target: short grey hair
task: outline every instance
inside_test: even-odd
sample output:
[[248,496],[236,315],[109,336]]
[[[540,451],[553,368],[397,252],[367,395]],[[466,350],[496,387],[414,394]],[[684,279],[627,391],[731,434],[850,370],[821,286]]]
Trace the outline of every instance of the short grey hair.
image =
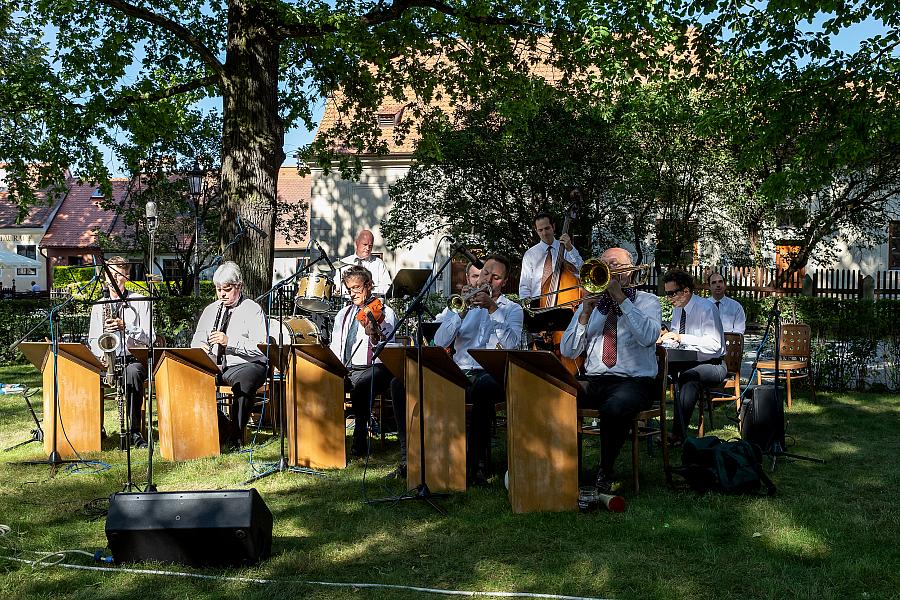
[[226,261],[217,268],[213,276],[213,282],[216,286],[227,285],[225,284],[241,285],[243,284],[242,275],[240,268],[234,261]]

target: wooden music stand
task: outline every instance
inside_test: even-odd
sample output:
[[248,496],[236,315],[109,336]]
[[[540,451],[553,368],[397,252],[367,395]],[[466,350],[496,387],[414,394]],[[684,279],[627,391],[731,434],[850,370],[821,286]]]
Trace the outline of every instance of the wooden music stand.
[[103,366],[86,345],[78,343],[58,343],[57,377],[59,414],[54,401],[54,375],[52,346],[50,342],[21,342],[18,347],[26,357],[43,374],[43,416],[45,425],[44,448],[49,457],[55,448],[61,458],[69,458],[85,452],[99,452],[101,448],[102,405],[99,373],[103,370]]
[[[443,348],[422,347],[424,392],[427,399],[424,406],[426,473],[425,482],[429,489],[437,492],[466,490],[466,455],[465,394],[469,381]],[[417,358],[419,349],[414,347],[386,347],[380,357],[391,372],[405,382],[406,396],[407,452],[407,481],[410,489],[420,483],[420,448],[418,382]]]
[[202,348],[156,348],[154,352],[154,377],[156,390],[160,453],[163,457],[170,460],[188,460],[220,454],[215,379],[219,369]]
[[513,512],[520,513],[539,511],[568,511],[577,509],[578,487],[577,381],[552,352],[544,351],[497,350],[472,350],[468,353],[499,382],[505,381],[507,410],[509,481],[509,495]]
[[346,429],[344,413],[345,377],[349,371],[328,346],[316,344],[297,344],[290,347],[289,362],[285,374],[286,419],[288,440],[288,459],[290,465],[314,468],[342,468],[346,466]]

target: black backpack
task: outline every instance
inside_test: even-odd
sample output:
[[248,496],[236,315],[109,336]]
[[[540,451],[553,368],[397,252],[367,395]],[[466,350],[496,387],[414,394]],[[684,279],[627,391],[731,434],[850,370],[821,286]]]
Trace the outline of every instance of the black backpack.
[[772,481],[766,476],[761,467],[762,454],[758,446],[744,440],[727,442],[714,436],[706,436],[699,438],[688,438],[684,443],[682,457],[682,466],[671,469],[672,473],[681,476],[693,490],[702,493],[710,491],[727,494],[748,494],[757,493],[764,484],[767,490],[767,496],[775,495],[776,489]]

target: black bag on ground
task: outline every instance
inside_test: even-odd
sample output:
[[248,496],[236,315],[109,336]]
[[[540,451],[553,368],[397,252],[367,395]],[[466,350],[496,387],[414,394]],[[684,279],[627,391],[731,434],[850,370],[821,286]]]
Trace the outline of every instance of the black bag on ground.
[[688,438],[684,443],[682,457],[682,466],[671,469],[672,473],[681,476],[693,490],[702,493],[710,491],[727,494],[750,494],[759,492],[761,485],[765,485],[768,496],[774,495],[776,491],[774,484],[765,474],[761,467],[762,454],[759,447],[744,440],[726,442],[713,435],[699,438]]

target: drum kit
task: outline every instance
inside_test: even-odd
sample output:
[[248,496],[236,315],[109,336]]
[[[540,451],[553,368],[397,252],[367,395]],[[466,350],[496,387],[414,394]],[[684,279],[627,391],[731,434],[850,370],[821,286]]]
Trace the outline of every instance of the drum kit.
[[[332,278],[326,274],[316,272],[307,274],[299,280],[294,300],[294,315],[284,323],[286,328],[283,332],[285,339],[291,339],[294,344],[328,344],[334,318],[338,312],[348,301],[339,291],[335,293],[336,286]],[[277,332],[277,323],[272,323],[273,330]],[[339,261],[335,266],[339,268],[343,266]]]

